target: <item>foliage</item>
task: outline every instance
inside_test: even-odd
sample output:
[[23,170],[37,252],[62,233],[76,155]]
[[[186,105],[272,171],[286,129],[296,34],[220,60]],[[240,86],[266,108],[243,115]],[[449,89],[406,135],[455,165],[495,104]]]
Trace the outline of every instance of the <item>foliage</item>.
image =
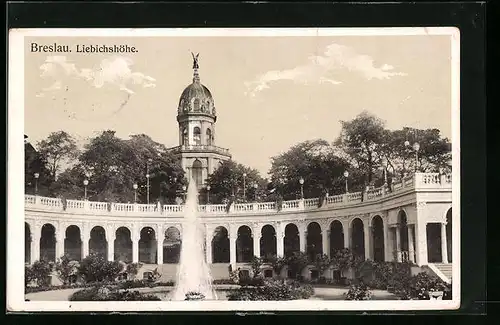
[[204,300],[205,298],[205,297],[202,293],[198,292],[191,291],[187,293],[186,292],[186,296],[185,300],[191,301],[192,300]]
[[328,255],[324,254],[317,254],[313,262],[315,267],[318,271],[320,275],[320,277],[323,277],[324,272],[331,267],[331,260]]
[[260,276],[261,274],[261,267],[263,263],[263,262],[262,258],[255,256],[253,256],[250,262],[250,265],[252,269],[253,278],[256,278]]
[[86,289],[80,290],[72,294],[69,300],[72,301],[160,301],[161,299],[155,295],[151,294],[144,294],[137,291],[130,291],[126,290],[122,291],[112,287],[106,286],[96,286]]
[[142,266],[144,264],[140,263],[130,263],[129,265],[128,263],[125,269],[125,272],[129,275],[135,276],[137,275],[139,270]]
[[56,180],[57,176],[57,172],[61,169],[61,164],[62,164],[78,157],[78,148],[75,139],[65,131],[58,131],[50,134],[47,139],[43,140],[38,143],[38,151],[43,158],[47,162],[47,166],[51,175],[52,179]]
[[53,270],[53,264],[44,260],[35,261],[31,266],[25,266],[25,283],[26,285],[34,281],[37,286],[50,286],[50,275]]
[[297,276],[301,276],[302,272],[309,264],[309,262],[307,254],[303,252],[294,252],[287,260],[288,269],[295,275]]
[[151,282],[155,282],[159,280],[161,276],[161,273],[158,272],[158,268],[156,268],[151,272],[150,272],[149,276],[147,280],[147,281]]
[[350,286],[349,290],[346,295],[345,300],[369,300],[372,298],[372,294],[368,287],[363,281],[359,281],[359,282]]
[[228,294],[228,300],[235,301],[233,300],[258,301],[281,301],[286,300],[309,299],[314,293],[314,289],[309,285],[300,284],[296,281],[284,280],[266,280],[263,286],[249,287],[242,287]]
[[[234,203],[254,201],[257,193],[257,197],[263,198],[267,182],[262,178],[257,170],[247,167],[232,160],[229,160],[222,163],[207,179],[207,184],[210,185],[210,203],[226,203],[225,200],[233,197]],[[243,174],[246,174],[245,183],[243,181]],[[200,195],[201,198],[206,197],[206,193],[205,195]],[[254,188],[254,184],[257,184],[257,189]],[[243,184],[245,187],[245,191],[243,191]]]
[[80,262],[78,269],[78,274],[81,275],[85,282],[92,282],[111,281],[115,280],[118,275],[122,270],[122,265],[117,261],[107,261],[102,255],[98,254],[91,254]]
[[[34,148],[29,142],[25,141],[24,149],[25,151],[25,193],[35,194],[35,186],[37,187],[39,195],[50,195],[49,188],[53,181],[50,171],[47,167],[47,163],[44,157],[38,152]],[[35,179],[35,173],[39,174],[38,175],[38,180]]]
[[230,270],[229,273],[230,280],[233,281],[233,284],[238,284],[240,280],[239,277],[239,271],[237,270]]
[[273,270],[278,277],[281,277],[281,274],[283,269],[287,264],[287,259],[283,257],[279,257],[273,254],[269,256],[268,261],[273,269]]
[[340,192],[344,187],[344,182],[340,178],[344,171],[350,167],[347,161],[334,153],[334,148],[324,140],[316,140],[312,141],[307,141],[294,145],[286,152],[271,158],[271,167],[270,171],[272,187],[286,200],[300,198],[301,192],[301,184],[298,182],[301,176],[304,180],[303,188],[305,197],[317,197],[327,192],[331,193]]
[[70,259],[67,255],[63,255],[56,263],[55,266],[55,270],[57,273],[59,278],[62,280],[63,284],[69,284],[70,281],[72,277],[77,275],[78,274],[79,262],[74,260],[70,260]]
[[264,279],[261,277],[247,278],[249,277],[241,277],[243,278],[239,278],[238,284],[241,286],[261,286],[265,284]]
[[212,282],[213,285],[228,285],[235,284],[233,280],[231,279],[214,279]]
[[351,268],[354,264],[355,263],[355,259],[353,254],[351,250],[347,248],[342,248],[344,249],[337,250],[335,251],[331,260],[332,266],[340,271],[342,277],[344,274],[344,272]]
[[421,272],[416,275],[411,277],[409,284],[405,291],[400,293],[402,295],[402,299],[411,298],[409,299],[425,300],[430,300],[429,292],[443,291],[447,290],[447,284],[436,276],[432,276],[425,272]]

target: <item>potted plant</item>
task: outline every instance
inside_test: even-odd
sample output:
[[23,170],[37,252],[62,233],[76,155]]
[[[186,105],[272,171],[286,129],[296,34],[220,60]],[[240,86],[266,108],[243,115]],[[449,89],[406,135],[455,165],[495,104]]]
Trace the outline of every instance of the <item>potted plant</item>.
[[204,300],[205,298],[205,297],[202,293],[198,292],[191,291],[187,293],[186,292],[185,298],[186,296],[185,300],[193,301],[198,300]]

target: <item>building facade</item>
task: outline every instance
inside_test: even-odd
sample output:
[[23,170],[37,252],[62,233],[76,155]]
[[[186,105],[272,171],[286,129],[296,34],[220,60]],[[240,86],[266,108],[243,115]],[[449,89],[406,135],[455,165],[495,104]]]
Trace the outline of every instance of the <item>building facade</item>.
[[194,71],[192,83],[185,88],[180,97],[177,110],[177,118],[179,133],[179,146],[168,149],[178,157],[185,172],[188,179],[193,179],[199,188],[204,187],[207,177],[218,167],[221,162],[232,159],[228,149],[216,146],[216,138],[215,125],[217,118],[217,114],[213,97],[209,89],[201,83],[199,72],[198,56],[193,54],[193,69]]

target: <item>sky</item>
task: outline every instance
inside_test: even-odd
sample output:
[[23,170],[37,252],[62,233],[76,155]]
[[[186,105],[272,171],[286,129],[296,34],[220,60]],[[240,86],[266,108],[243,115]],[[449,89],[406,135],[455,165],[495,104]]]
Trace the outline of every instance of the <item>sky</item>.
[[[199,53],[200,81],[212,92],[217,112],[215,145],[230,149],[234,160],[257,169],[265,177],[270,167],[270,157],[278,155],[299,142],[321,138],[331,142],[339,136],[342,120],[351,120],[365,109],[386,121],[386,128],[397,129],[406,126],[421,128],[439,128],[445,137],[451,138],[451,37],[434,35],[412,36],[195,37],[25,37],[25,133],[34,145],[52,132],[63,130],[73,135],[81,143],[105,130],[115,130],[118,137],[126,138],[130,135],[143,133],[168,147],[179,145],[176,116],[179,97],[193,77],[191,52]],[[77,44],[86,45],[101,44],[134,46],[138,52],[121,54],[91,53],[75,53]],[[32,53],[29,48],[31,43],[69,45],[73,53]]]

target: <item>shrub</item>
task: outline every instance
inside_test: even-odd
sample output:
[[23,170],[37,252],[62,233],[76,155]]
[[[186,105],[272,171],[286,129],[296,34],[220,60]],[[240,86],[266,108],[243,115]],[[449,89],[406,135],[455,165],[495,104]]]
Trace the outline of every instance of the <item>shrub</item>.
[[70,297],[69,301],[158,301],[162,299],[154,295],[150,294],[144,294],[137,291],[119,291],[112,287],[106,286],[95,286],[93,287],[77,291]]
[[317,254],[315,257],[314,261],[314,265],[317,270],[318,270],[320,279],[324,279],[324,272],[330,267],[331,263],[331,259],[325,254]]
[[231,279],[216,279],[212,281],[212,284],[216,285],[221,284],[219,285],[225,284],[229,284],[233,285],[236,283]]
[[50,275],[53,269],[53,264],[43,260],[39,261],[35,261],[32,266],[25,267],[25,284],[31,283],[33,280],[37,286],[50,286]]
[[87,283],[92,282],[111,281],[115,280],[118,275],[122,270],[122,266],[119,261],[115,261],[111,262],[104,259],[102,255],[95,254],[91,254],[82,260],[78,268],[78,272],[83,278]]
[[421,272],[411,278],[410,283],[408,290],[408,294],[411,299],[424,300],[430,300],[429,292],[443,291],[443,296],[445,291],[447,288],[447,284],[436,276],[432,276],[425,272]]
[[254,278],[249,278],[243,277],[245,278],[240,278],[238,284],[241,286],[263,286],[264,284],[264,279],[260,277]]
[[228,294],[228,300],[240,300],[263,301],[280,301],[285,300],[308,299],[314,293],[314,289],[309,285],[302,285],[296,281],[282,280],[266,280],[263,286],[251,287],[242,287]]
[[345,297],[345,300],[370,300],[372,296],[372,294],[368,287],[363,281],[359,281],[358,283],[351,285]]
[[56,263],[55,266],[55,270],[57,273],[58,277],[62,280],[63,284],[69,284],[70,281],[72,277],[76,276],[78,273],[79,262],[78,261],[70,260],[70,259],[67,255],[63,255]]
[[205,297],[202,293],[198,292],[191,291],[187,293],[186,292],[186,296],[185,300],[191,301],[194,300],[204,300],[205,298]]
[[251,267],[254,279],[260,276],[261,272],[261,267],[263,263],[263,262],[262,258],[255,256],[253,256],[250,262]]
[[309,262],[307,254],[303,252],[294,252],[292,256],[290,256],[287,260],[287,264],[290,271],[296,276],[301,276],[302,272],[309,264]]
[[127,274],[128,275],[136,276],[137,275],[139,270],[142,266],[144,264],[140,263],[131,263],[126,265],[125,271]]
[[333,255],[331,262],[332,266],[339,270],[342,278],[343,276],[344,278],[344,272],[346,271],[354,265],[355,261],[354,256],[351,251],[347,248],[343,248],[345,249],[336,250]]
[[283,257],[279,257],[273,254],[268,257],[268,262],[270,263],[273,270],[277,275],[279,277],[281,277],[281,273],[283,269],[287,264],[287,259]]

